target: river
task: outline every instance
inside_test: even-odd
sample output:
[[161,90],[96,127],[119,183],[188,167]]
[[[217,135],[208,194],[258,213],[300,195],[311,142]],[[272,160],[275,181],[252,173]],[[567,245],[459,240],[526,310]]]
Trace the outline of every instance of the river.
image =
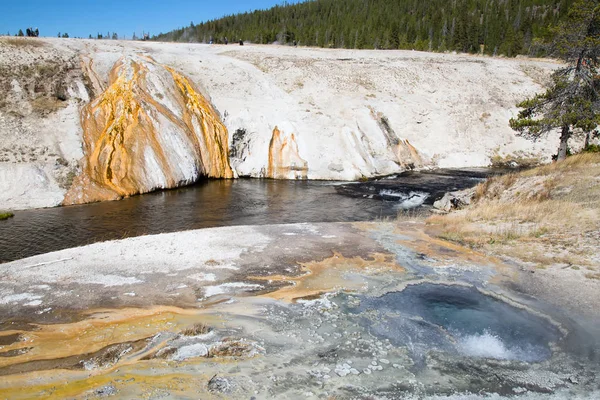
[[151,193],[116,201],[75,206],[17,211],[14,218],[0,222],[0,263],[7,262],[40,254],[102,241],[127,237],[220,226],[276,224],[306,222],[337,222],[364,221],[390,218],[407,209],[426,211],[444,192],[473,186],[490,174],[500,172],[478,168],[477,170],[444,170],[408,173],[364,182],[292,181],[259,179],[207,180],[188,187]]

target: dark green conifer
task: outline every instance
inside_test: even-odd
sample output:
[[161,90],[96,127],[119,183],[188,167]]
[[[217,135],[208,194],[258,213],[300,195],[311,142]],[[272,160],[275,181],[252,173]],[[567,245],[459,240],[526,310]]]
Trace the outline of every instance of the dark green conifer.
[[541,44],[549,54],[561,58],[566,62],[566,66],[557,70],[552,76],[552,81],[547,90],[518,104],[522,109],[516,118],[510,120],[510,125],[522,135],[533,140],[559,128],[561,135],[557,158],[560,160],[566,158],[568,151],[568,141],[574,135],[598,135],[596,129],[600,123],[600,76],[598,71],[600,56],[600,0],[577,0],[569,11],[568,19],[551,30],[552,35]]

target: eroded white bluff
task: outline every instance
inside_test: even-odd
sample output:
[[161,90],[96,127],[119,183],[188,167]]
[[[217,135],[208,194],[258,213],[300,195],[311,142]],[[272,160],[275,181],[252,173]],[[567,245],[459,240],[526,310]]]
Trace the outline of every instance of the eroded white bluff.
[[72,204],[113,199],[160,189],[171,188],[192,183],[202,176],[214,178],[233,178],[228,159],[228,132],[212,106],[189,79],[171,68],[158,64],[149,57],[127,56],[119,60],[111,70],[109,85],[99,96],[83,109],[81,120],[84,134],[84,148],[83,171],[71,185],[63,204]]
[[[427,166],[450,167],[487,166],[492,157],[507,155],[547,159],[556,147],[557,138],[552,135],[536,144],[517,137],[508,125],[508,119],[516,113],[515,102],[537,91],[555,66],[553,62],[397,51],[393,52],[305,49],[270,46],[248,46],[237,48],[199,45],[44,39],[44,46],[23,50],[4,45],[0,63],[7,65],[35,65],[37,52],[47,58],[69,60],[74,66],[59,82],[69,95],[62,106],[44,113],[34,112],[40,101],[40,93],[22,91],[27,83],[20,75],[2,77],[11,88],[0,103],[0,139],[16,147],[5,150],[0,162],[0,208],[29,208],[103,200],[188,184],[203,176],[226,178],[240,176],[298,179],[352,180]],[[18,146],[45,157],[18,157]],[[12,177],[15,171],[38,171]],[[14,108],[30,110],[15,116]]]

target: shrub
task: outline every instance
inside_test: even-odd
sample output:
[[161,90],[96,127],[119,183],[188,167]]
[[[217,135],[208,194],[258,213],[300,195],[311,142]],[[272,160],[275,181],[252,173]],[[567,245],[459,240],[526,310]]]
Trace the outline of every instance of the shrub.
[[4,220],[8,219],[12,217],[14,217],[14,213],[10,212],[0,212],[0,220]]
[[592,144],[588,144],[582,151],[582,152],[587,153],[600,153],[600,145]]

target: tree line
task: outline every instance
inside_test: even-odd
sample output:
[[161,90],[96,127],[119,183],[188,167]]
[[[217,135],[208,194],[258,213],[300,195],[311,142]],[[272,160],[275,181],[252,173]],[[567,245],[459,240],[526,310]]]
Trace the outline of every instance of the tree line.
[[[109,32],[108,31],[106,35],[105,35],[101,33],[96,33],[98,34],[94,36],[91,34],[89,34],[88,39],[97,39],[124,40],[128,40],[128,38],[124,36],[120,36],[115,32],[111,33]],[[138,40],[149,40],[149,34],[145,32],[142,33],[142,36],[138,37],[135,31],[130,39],[135,41]]]
[[452,51],[512,56],[520,54],[539,55],[542,50],[533,45],[536,39],[542,39],[551,34],[551,29],[566,18],[567,12],[574,0],[338,0],[314,0],[293,4],[282,4],[269,9],[232,15],[189,26],[154,36],[152,40],[183,42],[224,43],[225,38],[263,44],[275,43],[338,48],[373,49],[410,49],[430,51]]
[[[30,27],[26,29],[26,34],[24,34],[22,29],[19,29],[18,33],[13,36],[24,37],[24,36],[31,37],[37,37],[39,36],[39,32],[38,28],[32,28]],[[10,32],[9,33],[8,31],[7,36],[10,36]]]
[[[107,32],[106,34],[98,33],[95,35],[89,34],[88,39],[98,39],[125,40],[128,38],[121,36],[121,37],[115,32]],[[39,37],[39,32],[38,28],[27,28],[25,34],[22,29],[19,29],[18,33],[14,34],[14,36],[19,37]],[[139,38],[135,32],[134,32],[130,40],[140,40],[144,41],[150,39],[149,33],[143,32]],[[60,38],[69,38],[71,37],[68,33],[64,32],[65,33],[58,32],[57,37]],[[10,30],[5,36],[11,36]],[[76,38],[81,39],[81,36]]]

